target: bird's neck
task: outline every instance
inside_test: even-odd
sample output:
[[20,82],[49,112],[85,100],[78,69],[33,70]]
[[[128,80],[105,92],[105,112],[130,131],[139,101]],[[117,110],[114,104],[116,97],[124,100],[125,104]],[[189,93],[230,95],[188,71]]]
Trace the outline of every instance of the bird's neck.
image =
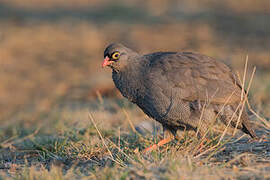
[[131,64],[127,65],[124,69],[116,71],[117,70],[113,70],[112,74],[113,80],[116,86],[124,97],[128,98],[130,101],[135,102],[137,97],[138,97],[138,90],[139,92],[142,88],[142,85],[140,81],[141,73],[141,67],[140,69],[141,64],[137,62],[133,62],[131,66]]

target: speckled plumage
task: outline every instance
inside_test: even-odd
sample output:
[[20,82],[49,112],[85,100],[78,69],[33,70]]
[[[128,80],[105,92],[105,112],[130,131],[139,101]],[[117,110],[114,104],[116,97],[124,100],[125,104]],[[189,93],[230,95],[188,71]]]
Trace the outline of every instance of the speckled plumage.
[[[226,124],[232,119],[231,125],[236,126],[239,112],[237,111],[236,116],[232,118],[233,114],[241,100],[241,94],[242,88],[236,76],[227,65],[207,56],[196,53],[186,52],[159,52],[141,56],[130,49],[120,44],[111,44],[105,49],[104,56],[110,57],[116,51],[120,52],[120,58],[111,62],[109,66],[113,69],[112,77],[116,87],[120,90],[121,94],[132,102],[136,104],[149,116],[161,123],[165,129],[170,131],[173,135],[179,129],[195,130],[199,129],[199,134],[203,135],[206,131],[209,125],[213,123],[218,113],[221,120]],[[238,128],[255,139],[256,135],[251,127],[248,116],[244,108]]]

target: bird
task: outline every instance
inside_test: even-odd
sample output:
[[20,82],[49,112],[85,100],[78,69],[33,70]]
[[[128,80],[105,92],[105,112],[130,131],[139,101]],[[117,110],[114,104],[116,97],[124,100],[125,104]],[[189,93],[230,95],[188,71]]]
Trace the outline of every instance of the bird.
[[158,52],[142,55],[119,43],[113,43],[105,47],[102,67],[110,67],[112,70],[112,78],[115,85],[122,95],[130,101],[138,106],[145,114],[159,122],[163,126],[164,138],[156,144],[145,149],[145,153],[151,151],[175,139],[178,131],[188,130],[195,131],[199,138],[203,136],[207,133],[209,126],[216,122],[217,117],[226,125],[236,128],[247,134],[253,139],[257,138],[247,113],[246,107],[243,103],[243,97],[246,93],[241,84],[239,79],[230,67],[222,62],[208,56],[199,53],[191,52]]

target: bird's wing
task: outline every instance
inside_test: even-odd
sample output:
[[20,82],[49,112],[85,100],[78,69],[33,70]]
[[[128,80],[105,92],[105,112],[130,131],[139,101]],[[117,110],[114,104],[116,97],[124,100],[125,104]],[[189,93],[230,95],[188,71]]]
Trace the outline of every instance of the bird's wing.
[[153,54],[150,58],[149,69],[146,77],[149,83],[149,89],[158,89],[162,90],[162,93],[168,97],[175,95],[186,101],[208,101],[217,104],[233,104],[240,101],[242,89],[238,79],[228,66],[207,56],[193,53],[161,53],[157,54]]

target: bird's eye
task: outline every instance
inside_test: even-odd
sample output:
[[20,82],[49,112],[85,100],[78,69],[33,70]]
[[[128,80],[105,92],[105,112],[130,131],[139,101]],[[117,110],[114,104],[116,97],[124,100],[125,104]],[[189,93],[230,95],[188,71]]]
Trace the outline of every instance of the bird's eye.
[[115,60],[119,59],[120,55],[120,53],[119,52],[115,52],[112,54],[112,58]]

